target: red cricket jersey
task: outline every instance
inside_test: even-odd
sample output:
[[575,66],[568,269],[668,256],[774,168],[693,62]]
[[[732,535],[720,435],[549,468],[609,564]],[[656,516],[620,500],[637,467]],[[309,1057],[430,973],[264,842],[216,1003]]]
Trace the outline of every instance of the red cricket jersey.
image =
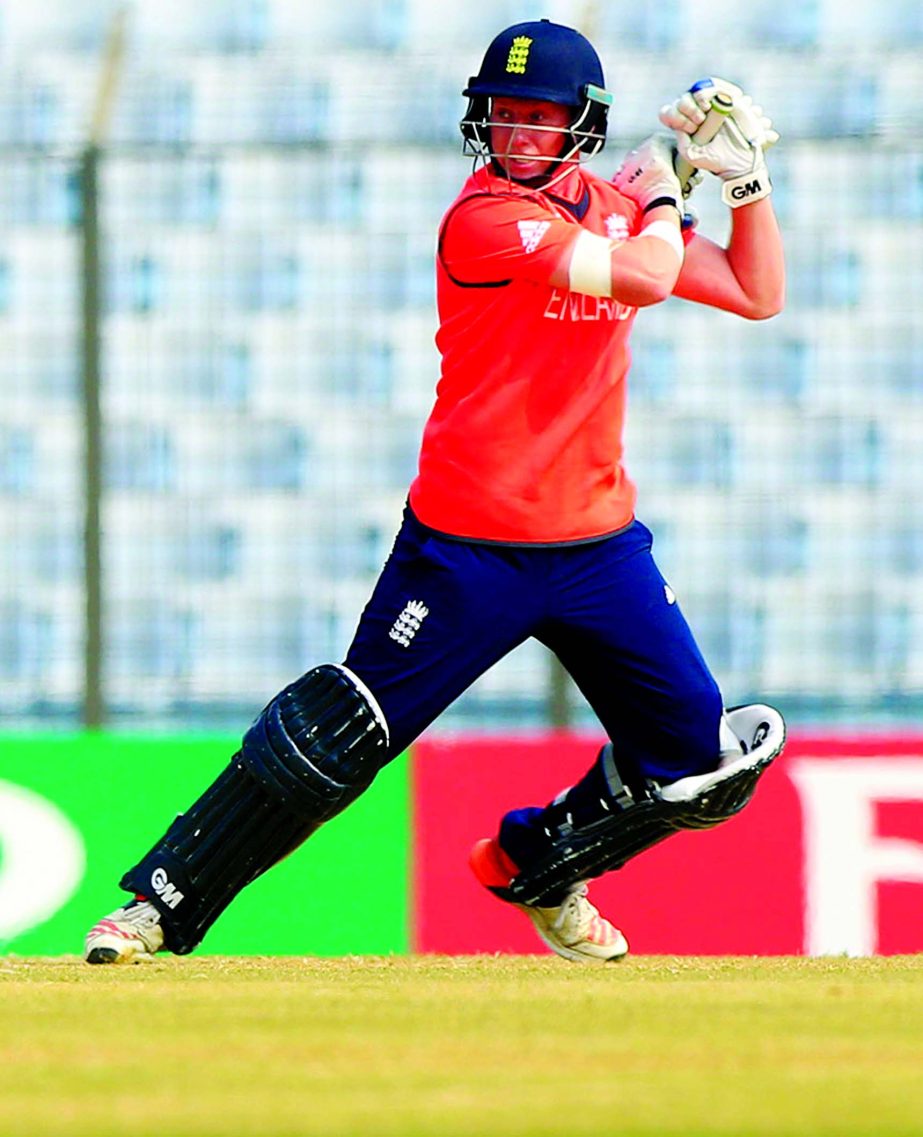
[[566,262],[580,229],[619,240],[638,234],[641,224],[640,208],[602,178],[579,168],[568,181],[568,201],[517,185],[484,169],[469,178],[441,223],[437,264],[437,294],[440,326],[435,339],[443,360],[435,404],[424,430],[418,474],[410,489],[410,506],[423,524],[456,537],[512,543],[564,543],[599,537],[622,528],[633,519],[635,488],[622,466],[629,333],[637,310],[616,301],[556,289],[547,282],[556,265]]

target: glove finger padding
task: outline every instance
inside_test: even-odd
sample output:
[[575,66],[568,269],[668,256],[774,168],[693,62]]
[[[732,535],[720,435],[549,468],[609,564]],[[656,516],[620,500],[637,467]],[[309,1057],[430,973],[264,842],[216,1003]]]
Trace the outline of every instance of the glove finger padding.
[[743,95],[734,105],[730,113],[731,118],[747,141],[763,150],[767,149],[778,141],[780,136],[772,126],[772,120],[765,115],[761,106],[755,105],[749,96]]
[[694,134],[706,117],[707,110],[701,108],[691,92],[686,92],[675,101],[662,107],[659,113],[659,120],[667,128],[690,135]]
[[704,121],[716,95],[724,95],[732,103],[743,95],[742,89],[728,80],[709,78],[699,80],[673,102],[665,105],[660,109],[659,118],[662,124],[672,130],[693,134]]
[[654,203],[667,201],[675,206],[681,212],[682,192],[679,180],[674,169],[674,149],[671,137],[665,134],[655,134],[646,139],[629,153],[613,177],[613,183],[619,191],[639,204],[643,210],[651,208]]
[[677,148],[680,155],[693,167],[713,173],[722,178],[733,177],[752,172],[762,159],[762,150],[748,140],[732,116],[712,140],[705,144],[697,144],[686,134],[677,134]]

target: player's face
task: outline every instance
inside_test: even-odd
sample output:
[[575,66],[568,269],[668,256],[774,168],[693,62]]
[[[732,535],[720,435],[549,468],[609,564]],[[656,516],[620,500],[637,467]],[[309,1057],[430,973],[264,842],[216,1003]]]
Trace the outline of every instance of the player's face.
[[562,148],[562,130],[570,126],[573,114],[570,108],[552,102],[505,97],[494,97],[490,113],[491,129],[491,149],[496,160],[510,177],[522,181],[543,176],[560,155]]

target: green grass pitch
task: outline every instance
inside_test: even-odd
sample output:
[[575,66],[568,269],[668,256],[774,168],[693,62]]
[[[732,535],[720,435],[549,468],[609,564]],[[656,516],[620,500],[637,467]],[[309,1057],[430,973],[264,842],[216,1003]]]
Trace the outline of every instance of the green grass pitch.
[[290,1137],[373,1135],[455,1137],[765,1135],[907,1135],[923,1135],[923,957],[848,959],[638,957],[601,968],[541,957],[162,958],[140,966],[91,968],[73,958],[39,959],[0,957],[0,1134],[9,1137]]

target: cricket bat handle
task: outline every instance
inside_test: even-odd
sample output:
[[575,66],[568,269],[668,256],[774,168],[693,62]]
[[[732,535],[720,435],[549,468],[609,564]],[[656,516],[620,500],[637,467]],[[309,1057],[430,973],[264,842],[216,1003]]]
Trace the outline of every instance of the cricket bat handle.
[[[691,137],[691,141],[697,145],[706,145],[719,133],[733,107],[733,101],[729,95],[719,91],[713,96],[710,108],[703,122]],[[674,168],[681,185],[685,197],[691,189],[691,179],[695,173],[695,169],[677,153],[674,163]]]

